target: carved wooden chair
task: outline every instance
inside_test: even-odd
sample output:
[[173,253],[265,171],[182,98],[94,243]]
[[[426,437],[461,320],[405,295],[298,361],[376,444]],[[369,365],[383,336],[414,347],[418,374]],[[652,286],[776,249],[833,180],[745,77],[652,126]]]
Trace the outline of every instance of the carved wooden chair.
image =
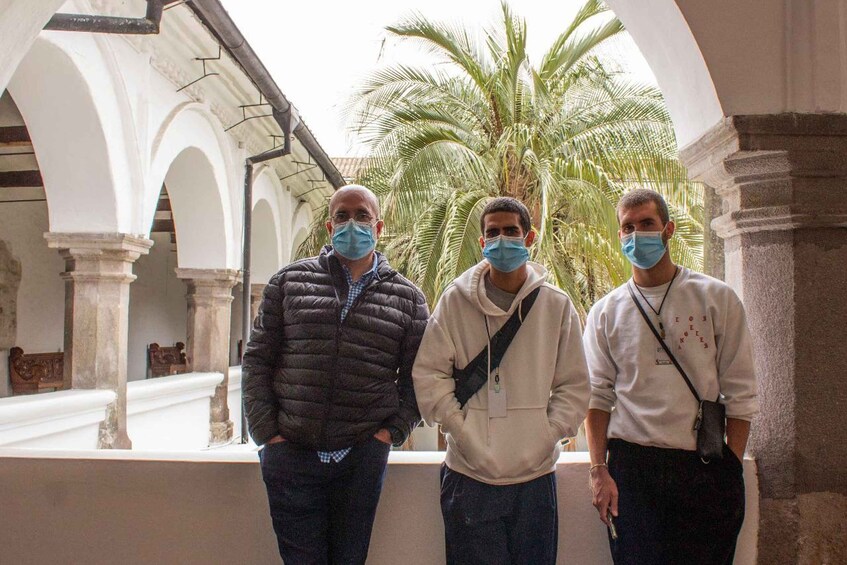
[[183,342],[178,342],[172,347],[161,347],[157,343],[153,343],[148,346],[148,378],[152,378],[170,375],[180,374],[189,372]]
[[43,353],[25,354],[21,348],[15,347],[10,350],[9,361],[9,371],[13,394],[23,394],[36,393],[48,390],[56,391],[62,389],[64,385],[63,377],[64,367],[64,353]]

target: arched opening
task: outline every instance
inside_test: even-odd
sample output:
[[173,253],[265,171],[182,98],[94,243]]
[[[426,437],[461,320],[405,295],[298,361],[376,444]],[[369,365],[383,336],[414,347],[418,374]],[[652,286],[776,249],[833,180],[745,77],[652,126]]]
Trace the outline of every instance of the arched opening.
[[[0,98],[0,396],[39,391],[38,383],[22,370],[13,378],[10,369],[14,364],[10,359],[10,349],[19,348],[25,355],[40,354],[63,358],[64,338],[64,284],[59,275],[64,269],[64,263],[56,251],[48,247],[42,235],[49,230],[49,210],[38,159],[23,116],[9,92],[3,92]],[[45,363],[39,365],[51,374],[44,383],[62,381],[61,371],[52,364]],[[44,386],[41,390],[50,391],[53,387]],[[36,386],[32,391],[27,384]],[[30,382],[22,384],[21,378]]]
[[[21,60],[9,82],[7,91],[0,92],[0,230],[0,239],[7,242],[4,254],[6,299],[14,308],[5,307],[0,323],[5,329],[6,339],[0,339],[0,350],[19,347],[23,355],[37,355],[41,357],[20,357],[20,371],[24,360],[33,362],[40,372],[27,383],[56,381],[67,359],[65,353],[68,343],[65,333],[66,310],[65,283],[58,275],[67,269],[59,253],[47,246],[44,236],[46,232],[91,233],[114,233],[119,231],[120,203],[115,187],[112,163],[117,144],[109,145],[106,140],[110,122],[112,134],[120,130],[119,120],[100,104],[91,81],[96,72],[83,71],[78,62],[79,53],[71,52],[44,37],[39,37]],[[2,369],[0,395],[11,393],[8,354],[0,351]],[[73,374],[65,377],[62,387],[71,388]],[[10,292],[10,283],[17,284],[17,293]],[[14,275],[15,263],[20,264],[20,273]],[[36,390],[56,390],[56,387],[40,387]],[[97,48],[92,42],[87,47]]]
[[178,266],[178,250],[171,202],[167,188],[163,184],[149,238],[154,242],[147,256],[139,258],[134,269],[137,278],[130,287],[131,315],[130,319],[128,361],[128,381],[161,376],[165,374],[187,372],[185,368],[171,367],[166,371],[165,362],[173,357],[174,351],[163,349],[159,360],[155,349],[160,348],[181,348],[183,355],[186,338],[187,309],[184,283],[177,278],[175,270]]
[[[251,321],[257,313],[264,287],[270,279],[282,266],[280,259],[280,228],[270,200],[262,198],[255,202],[253,210],[251,249]],[[242,339],[243,287],[240,282],[233,290],[233,303],[231,325],[231,342],[230,361],[232,365],[240,365],[240,354],[243,347]],[[257,194],[263,194],[261,182],[265,175],[256,180]]]
[[[228,246],[223,206],[219,196],[221,191],[211,162],[204,152],[194,147],[188,147],[179,153],[166,171],[154,212],[149,237],[155,242],[149,254],[136,262],[135,272],[138,277],[130,289],[129,371],[128,380],[137,380],[153,376],[150,348],[152,344],[169,348],[188,343],[186,284],[176,276],[176,268],[212,269],[225,267]],[[173,367],[172,372],[188,372],[187,367]]]

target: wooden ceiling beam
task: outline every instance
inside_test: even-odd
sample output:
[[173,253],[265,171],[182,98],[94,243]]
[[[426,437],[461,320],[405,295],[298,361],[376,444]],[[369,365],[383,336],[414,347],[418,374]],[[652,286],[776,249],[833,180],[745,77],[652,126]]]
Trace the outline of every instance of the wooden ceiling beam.
[[22,188],[43,187],[43,181],[39,170],[31,170],[29,171],[0,171],[0,188]]
[[3,127],[0,127],[0,146],[21,146],[30,145],[31,141],[28,130],[25,126],[7,126]]
[[158,219],[153,221],[151,233],[168,233],[175,232],[175,227],[173,219],[166,220],[162,219]]

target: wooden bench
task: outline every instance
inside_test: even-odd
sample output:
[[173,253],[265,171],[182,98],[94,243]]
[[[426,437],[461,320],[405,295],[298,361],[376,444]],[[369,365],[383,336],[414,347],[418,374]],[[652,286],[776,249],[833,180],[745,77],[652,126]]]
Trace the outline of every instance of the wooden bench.
[[148,346],[148,378],[152,378],[170,375],[180,374],[189,372],[186,357],[184,350],[185,346],[182,342],[177,342],[173,347],[161,347],[157,343],[153,343]]
[[19,347],[15,347],[10,350],[9,361],[9,369],[11,385],[13,394],[28,394],[41,392],[47,390],[55,391],[64,388],[64,353],[60,352],[54,353],[39,353],[27,354]]

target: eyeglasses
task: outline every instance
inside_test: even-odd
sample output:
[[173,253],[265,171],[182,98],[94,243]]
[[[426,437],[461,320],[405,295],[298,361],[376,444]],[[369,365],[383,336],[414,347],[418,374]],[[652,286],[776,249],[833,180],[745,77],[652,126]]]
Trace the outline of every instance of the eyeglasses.
[[[340,211],[331,216],[331,220],[333,224],[337,224],[346,223],[351,217],[348,212]],[[372,223],[374,217],[370,214],[366,212],[358,212],[352,216],[356,222],[365,223]]]

